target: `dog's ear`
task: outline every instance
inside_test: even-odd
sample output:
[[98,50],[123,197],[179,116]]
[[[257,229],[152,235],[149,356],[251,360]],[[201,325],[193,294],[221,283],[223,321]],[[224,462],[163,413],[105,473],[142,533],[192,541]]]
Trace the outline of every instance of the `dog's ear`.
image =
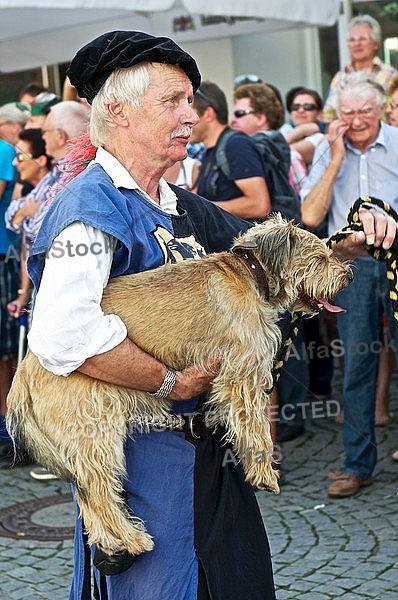
[[239,249],[246,250],[244,249],[251,250],[257,248],[257,246],[256,242],[249,240],[247,240],[240,244],[234,245],[233,248],[234,252],[236,250],[241,250]]
[[294,251],[296,236],[296,228],[292,221],[286,222],[281,223],[277,222],[265,225],[262,231],[259,231],[259,236],[257,242],[257,250],[260,261],[267,265],[268,270],[282,277],[287,276],[291,271],[292,252]]

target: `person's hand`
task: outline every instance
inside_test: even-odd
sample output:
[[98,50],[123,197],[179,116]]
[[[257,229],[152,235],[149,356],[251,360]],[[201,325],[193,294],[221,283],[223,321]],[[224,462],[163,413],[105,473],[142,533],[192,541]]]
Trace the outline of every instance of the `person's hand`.
[[7,304],[7,309],[10,315],[15,318],[19,318],[23,310],[28,303],[30,298],[30,291],[21,294],[16,298]]
[[379,212],[373,209],[368,209],[360,208],[359,215],[363,227],[363,231],[359,231],[349,235],[335,246],[333,250],[336,254],[342,258],[352,259],[358,256],[369,256],[364,245],[365,243],[377,247],[381,247],[386,250],[390,248],[398,231],[398,224],[392,217]]
[[32,194],[27,196],[25,201],[23,205],[19,208],[13,216],[11,221],[13,225],[18,225],[24,221],[24,219],[29,218],[35,215],[39,209],[42,203],[36,200]]
[[41,202],[37,201],[34,196],[29,196],[26,201],[22,208],[20,209],[22,213],[24,218],[29,218],[35,215],[39,209],[41,205]]
[[342,160],[345,156],[344,134],[348,127],[348,125],[343,121],[339,119],[336,119],[329,124],[328,130],[326,136],[329,143],[331,154],[333,158],[337,157]]
[[207,363],[204,370],[198,368],[198,367],[191,365],[180,371],[176,371],[176,382],[169,396],[170,400],[187,400],[208,390],[213,380],[217,375],[219,371],[220,363],[220,359],[213,359]]

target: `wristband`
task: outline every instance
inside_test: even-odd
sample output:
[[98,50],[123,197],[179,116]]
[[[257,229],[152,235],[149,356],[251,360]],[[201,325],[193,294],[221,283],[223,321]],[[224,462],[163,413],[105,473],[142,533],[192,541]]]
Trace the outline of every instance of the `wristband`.
[[168,397],[174,386],[176,381],[176,374],[175,370],[171,368],[167,368],[167,371],[163,382],[161,386],[157,391],[153,393],[148,393],[152,396],[162,399],[164,399]]

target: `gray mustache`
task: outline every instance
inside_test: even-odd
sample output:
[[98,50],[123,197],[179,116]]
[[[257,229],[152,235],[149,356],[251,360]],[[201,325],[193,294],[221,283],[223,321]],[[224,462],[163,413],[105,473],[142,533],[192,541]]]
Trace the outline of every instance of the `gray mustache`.
[[172,139],[176,138],[177,137],[190,137],[190,136],[192,132],[192,128],[188,126],[186,126],[179,130],[172,133],[171,138]]

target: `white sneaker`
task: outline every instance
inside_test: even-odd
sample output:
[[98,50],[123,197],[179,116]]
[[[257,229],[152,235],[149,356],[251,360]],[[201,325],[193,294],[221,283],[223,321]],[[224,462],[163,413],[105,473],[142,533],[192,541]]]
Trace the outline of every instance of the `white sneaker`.
[[30,472],[30,476],[35,479],[38,480],[51,480],[58,479],[58,477],[43,467],[34,467]]

